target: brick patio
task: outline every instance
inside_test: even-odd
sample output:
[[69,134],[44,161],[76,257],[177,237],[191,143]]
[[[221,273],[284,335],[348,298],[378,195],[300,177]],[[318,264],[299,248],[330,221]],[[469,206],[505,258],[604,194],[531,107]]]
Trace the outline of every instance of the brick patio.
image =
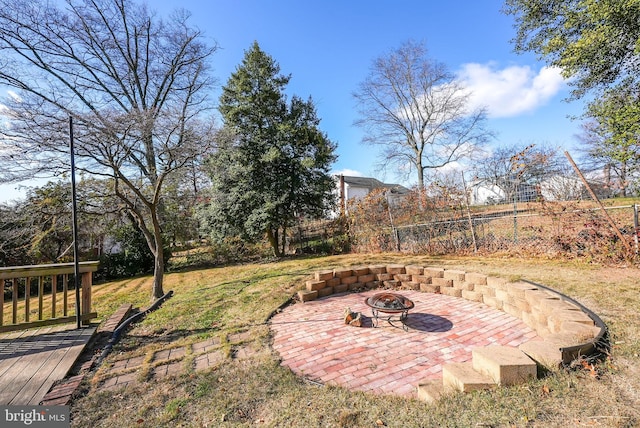
[[[472,348],[490,345],[516,346],[540,337],[520,319],[484,304],[446,295],[413,291],[400,292],[415,303],[406,321],[409,331],[389,325],[386,321],[380,320],[378,328],[372,328],[370,308],[364,304],[365,298],[381,291],[371,290],[366,292],[341,294],[289,306],[272,318],[271,327],[275,335],[273,346],[281,357],[283,366],[289,367],[293,372],[308,379],[327,384],[339,385],[351,389],[383,394],[392,394],[416,397],[416,384],[427,379],[442,378],[442,365],[451,362],[463,362],[471,360]],[[356,312],[361,312],[365,318],[363,328],[344,325],[343,314],[347,307]]]

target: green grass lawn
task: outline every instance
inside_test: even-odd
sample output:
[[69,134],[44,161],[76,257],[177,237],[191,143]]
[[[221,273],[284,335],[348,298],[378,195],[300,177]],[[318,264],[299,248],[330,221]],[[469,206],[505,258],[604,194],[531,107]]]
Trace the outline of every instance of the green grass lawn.
[[[102,367],[87,381],[82,393],[71,405],[73,427],[254,427],[456,427],[565,427],[582,426],[631,427],[640,425],[640,271],[632,267],[601,267],[570,262],[507,258],[436,258],[381,254],[289,259],[277,262],[247,264],[166,274],[165,291],[173,290],[175,295],[127,332],[103,364],[107,368],[113,361],[140,354],[149,349],[160,349],[217,337],[225,345],[229,336],[243,333],[244,341],[258,352],[243,361],[228,357],[213,369],[186,373],[176,378],[144,379],[136,386],[120,390],[98,391],[96,387],[101,376]],[[598,378],[583,370],[563,371],[525,385],[475,393],[447,395],[435,405],[397,397],[380,396],[307,382],[279,365],[278,356],[270,349],[270,332],[266,322],[271,313],[302,288],[304,279],[319,268],[342,267],[383,262],[420,264],[477,272],[514,279],[521,278],[547,285],[575,298],[598,314],[610,328],[613,354],[598,367]],[[149,305],[151,278],[144,277],[93,286],[94,308],[104,320],[125,301],[143,309]]]

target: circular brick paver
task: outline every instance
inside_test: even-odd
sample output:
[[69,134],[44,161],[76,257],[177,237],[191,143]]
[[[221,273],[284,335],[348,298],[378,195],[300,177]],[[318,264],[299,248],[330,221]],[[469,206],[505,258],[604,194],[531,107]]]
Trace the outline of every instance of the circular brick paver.
[[[483,304],[445,295],[410,291],[400,291],[416,304],[407,317],[408,332],[381,319],[377,328],[372,328],[370,308],[364,303],[365,298],[381,291],[373,290],[366,292],[333,296],[303,303],[293,304],[272,318],[271,327],[275,334],[273,347],[281,356],[282,364],[297,374],[322,383],[340,385],[351,389],[384,394],[415,396],[416,385],[422,380],[442,378],[442,364],[470,361],[472,348],[490,345],[516,346],[539,337],[522,320]],[[365,320],[361,328],[344,325],[344,311],[348,307],[355,312],[361,312]]]

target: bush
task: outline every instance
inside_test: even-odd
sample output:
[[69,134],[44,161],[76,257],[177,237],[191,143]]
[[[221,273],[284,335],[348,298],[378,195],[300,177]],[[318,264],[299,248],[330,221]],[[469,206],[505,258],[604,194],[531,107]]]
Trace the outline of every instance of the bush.
[[[96,281],[106,281],[126,277],[136,276],[153,272],[154,266],[154,258],[141,231],[136,228],[132,225],[126,225],[116,231],[115,236],[117,241],[121,246],[121,251],[117,253],[106,254],[100,257],[100,263],[99,268],[95,275]],[[170,248],[164,248],[165,264],[170,259],[171,253]]]

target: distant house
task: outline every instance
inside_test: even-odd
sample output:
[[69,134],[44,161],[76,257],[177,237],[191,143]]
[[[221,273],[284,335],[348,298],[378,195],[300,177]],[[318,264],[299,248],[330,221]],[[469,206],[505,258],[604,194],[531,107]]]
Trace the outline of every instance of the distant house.
[[582,199],[585,189],[584,185],[580,179],[568,176],[560,175],[555,175],[541,182],[540,186],[542,198],[548,201],[554,201],[577,200]]
[[469,190],[469,204],[474,205],[497,204],[505,202],[506,198],[506,193],[497,185],[489,183],[476,181],[478,182],[471,183]]
[[511,202],[515,199],[520,202],[530,202],[538,200],[540,196],[540,191],[539,186],[526,183],[515,183],[505,180],[502,181],[503,185],[500,185],[486,181],[476,180],[470,184],[468,189],[469,195],[469,205],[486,205],[501,204]]
[[403,186],[398,184],[394,184],[384,183],[374,178],[366,177],[347,176],[339,175],[337,182],[337,193],[339,200],[340,213],[346,213],[348,201],[352,199],[362,199],[375,189],[386,189],[388,201],[392,204],[397,201],[410,192],[410,190]]

